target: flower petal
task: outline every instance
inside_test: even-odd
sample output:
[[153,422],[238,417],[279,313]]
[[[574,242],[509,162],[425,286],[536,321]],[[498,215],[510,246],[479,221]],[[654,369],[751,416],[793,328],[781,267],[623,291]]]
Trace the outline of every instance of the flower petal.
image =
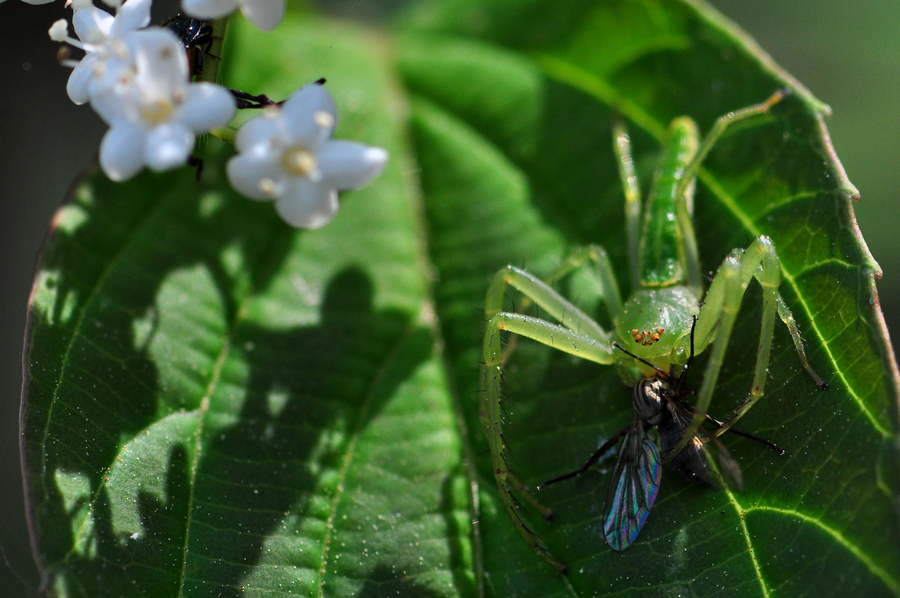
[[204,133],[226,125],[234,116],[236,109],[234,98],[228,91],[218,85],[204,82],[189,85],[187,91],[187,99],[178,112],[176,119],[196,133]]
[[239,4],[242,12],[247,19],[263,31],[269,31],[273,29],[282,21],[285,11],[285,0],[239,0]]
[[141,122],[139,101],[141,96],[140,91],[134,84],[135,74],[133,69],[117,59],[97,60],[94,70],[93,76],[88,86],[88,93],[92,107],[104,121],[111,125],[118,119],[126,119],[134,123]]
[[131,64],[117,57],[110,57],[105,59],[99,58],[91,63],[91,74],[87,89],[87,94],[95,111],[109,124],[127,114],[132,122],[136,122],[134,117],[137,111],[132,97],[138,95],[134,85],[135,74]]
[[99,93],[95,92],[89,93],[91,100],[91,106],[94,110],[105,122],[111,126],[119,120],[127,120],[131,122],[136,122],[140,119],[133,118],[131,107],[122,94],[116,89],[109,89]]
[[176,123],[160,125],[153,130],[147,136],[143,151],[144,162],[151,170],[158,171],[170,170],[184,165],[194,144],[195,136],[187,127]]
[[134,55],[136,76],[135,82],[141,90],[142,95],[146,97],[157,97],[170,99],[177,94],[183,93],[188,84],[189,76],[187,57],[179,40],[170,30],[156,27],[145,29],[129,33],[125,38]]
[[336,122],[336,108],[332,95],[320,84],[311,84],[303,87],[286,100],[282,108],[282,114],[287,140],[290,144],[301,145],[311,150],[317,150],[333,133]]
[[100,44],[104,43],[108,40],[109,34],[114,22],[114,17],[108,13],[95,7],[87,9],[81,9],[75,10],[72,19],[73,26],[76,34],[81,42],[92,44]]
[[261,144],[231,158],[226,165],[227,177],[233,188],[241,194],[250,198],[258,200],[274,200],[284,186],[285,174],[280,162],[280,157]]
[[255,145],[261,143],[272,146],[280,145],[282,124],[279,111],[265,109],[264,114],[245,123],[238,132],[235,143],[238,152],[245,152]]
[[215,19],[229,15],[238,7],[238,0],[182,0],[182,9],[191,16],[206,20]]
[[312,229],[318,229],[331,221],[338,209],[337,192],[320,184],[311,183],[307,178],[295,177],[289,181],[276,203],[276,212],[289,224],[297,228]]
[[126,0],[117,10],[115,19],[109,32],[112,37],[122,37],[126,32],[139,29],[147,26],[150,21],[150,12],[152,0]]
[[383,171],[388,159],[388,153],[381,148],[368,146],[360,143],[340,140],[331,140],[321,148],[317,155],[319,167],[322,174],[322,183],[339,190],[359,188],[378,176]]
[[110,128],[102,140],[100,148],[100,165],[105,174],[113,181],[123,181],[129,179],[143,168],[142,152],[144,144],[144,131],[138,127],[125,121],[120,121]]
[[95,54],[89,53],[77,64],[70,75],[67,84],[67,92],[71,100],[77,105],[84,104],[90,100],[88,89],[94,75],[93,67],[97,59]]

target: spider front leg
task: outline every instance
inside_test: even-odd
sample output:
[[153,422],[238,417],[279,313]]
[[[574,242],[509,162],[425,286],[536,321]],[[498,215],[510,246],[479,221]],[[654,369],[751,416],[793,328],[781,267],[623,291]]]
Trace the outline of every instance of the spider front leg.
[[[508,265],[495,275],[487,293],[485,310],[488,321],[483,347],[482,387],[483,393],[480,417],[489,444],[493,473],[499,489],[502,503],[519,533],[535,552],[563,573],[566,566],[554,558],[519,513],[514,491],[520,495],[546,518],[552,518],[552,512],[537,501],[515,474],[510,464],[509,450],[503,434],[501,394],[503,353],[501,342],[501,330],[524,336],[571,354],[602,364],[613,364],[612,334],[604,330],[588,316],[545,283],[523,270]],[[508,286],[512,286],[559,322],[555,324],[536,317],[502,311],[503,299]],[[601,286],[608,286],[614,278],[607,259],[599,248],[589,248],[580,253],[581,257],[565,262],[560,269],[569,271],[589,260],[596,265]],[[618,301],[618,292],[604,287],[603,292],[608,305]],[[616,313],[621,312],[621,305],[617,304],[612,308]]]
[[744,253],[737,250],[726,258],[712,282],[697,319],[695,337],[697,353],[712,343],[712,348],[691,424],[681,441],[675,446],[669,458],[678,453],[695,433],[705,418],[724,359],[741,301],[751,280],[755,278],[761,285],[763,303],[759,341],[757,345],[755,370],[750,392],[734,413],[713,435],[718,436],[724,433],[746,414],[764,394],[776,314],[787,325],[802,365],[820,388],[827,389],[827,384],[809,365],[797,324],[777,289],[780,283],[780,264],[774,245],[768,236],[759,236]]
[[[542,280],[545,286],[551,286],[574,272],[587,265],[591,265],[600,296],[602,297],[610,320],[614,322],[620,320],[622,309],[622,301],[614,271],[605,250],[597,245],[588,245],[577,249],[571,252],[568,257],[558,264],[549,275]],[[487,313],[492,314],[501,309],[505,285],[510,283],[498,274],[494,281],[501,284],[500,295],[488,299]],[[517,336],[511,336],[503,353],[503,363],[515,349]],[[533,304],[532,298],[525,293],[523,299],[517,304],[517,310],[524,311]],[[587,318],[589,325],[594,325],[593,321]],[[572,322],[574,326],[581,322]],[[578,328],[572,328],[577,332]]]

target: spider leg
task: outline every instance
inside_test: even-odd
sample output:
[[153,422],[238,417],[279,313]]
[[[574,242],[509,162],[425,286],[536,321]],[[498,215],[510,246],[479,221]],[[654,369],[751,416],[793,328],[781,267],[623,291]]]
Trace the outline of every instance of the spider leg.
[[677,214],[677,218],[683,237],[683,246],[689,286],[697,291],[698,297],[702,292],[702,282],[700,276],[699,254],[692,220],[694,188],[700,168],[710,151],[730,126],[749,118],[766,114],[791,91],[787,89],[778,91],[761,103],[730,112],[718,118],[699,146],[691,161],[686,165],[675,194],[679,198]]
[[[501,331],[515,333],[588,360],[603,364],[611,364],[613,360],[612,335],[604,330],[589,317],[541,280],[526,272],[510,265],[495,274],[487,294],[485,314],[488,321],[483,348],[482,386],[483,393],[480,417],[490,448],[493,474],[499,489],[502,502],[519,533],[536,552],[560,571],[566,567],[553,557],[519,513],[519,505],[513,492],[520,495],[546,517],[550,517],[551,511],[540,504],[520,481],[510,466],[510,454],[502,429],[503,412],[501,402],[503,352],[501,346]],[[518,290],[561,324],[556,324],[534,317],[502,311],[503,300],[508,285]]]
[[[593,267],[591,271],[598,286],[597,290],[598,295],[602,297],[611,321],[616,322],[621,317],[622,307],[622,301],[614,271],[606,251],[598,245],[589,245],[577,249],[570,253],[565,260],[559,263],[549,275],[541,280],[547,286],[551,286],[587,264]],[[520,312],[524,311],[535,301],[525,292],[523,298],[516,306],[516,311]],[[516,346],[518,337],[511,336],[503,355],[504,364]],[[583,322],[572,320],[573,324],[579,325]],[[592,325],[593,320],[589,319]]]
[[705,419],[740,305],[743,296],[751,280],[756,279],[762,287],[763,303],[760,333],[756,354],[756,363],[750,392],[734,413],[713,435],[717,437],[727,431],[749,411],[764,394],[769,363],[776,315],[785,323],[792,337],[802,365],[821,389],[827,386],[822,379],[809,365],[796,322],[777,290],[780,283],[781,267],[774,245],[767,236],[759,236],[745,252],[735,251],[726,258],[713,280],[697,319],[696,330],[696,341],[699,353],[709,344],[713,345],[691,424],[682,440],[676,447],[675,453],[681,450]]
[[632,289],[640,289],[640,262],[639,258],[640,230],[641,200],[639,184],[635,170],[629,137],[623,121],[619,115],[615,115],[613,126],[613,147],[617,160],[617,164],[625,196],[626,231],[628,242],[628,252],[632,283]]

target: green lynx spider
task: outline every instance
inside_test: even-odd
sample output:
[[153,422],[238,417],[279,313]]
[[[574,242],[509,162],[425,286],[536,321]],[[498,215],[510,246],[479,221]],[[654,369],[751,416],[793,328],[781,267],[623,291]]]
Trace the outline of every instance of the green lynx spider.
[[[726,257],[704,295],[692,218],[695,178],[708,151],[732,123],[766,113],[786,95],[780,91],[761,103],[720,117],[701,144],[695,121],[683,116],[672,120],[657,167],[654,184],[641,217],[640,193],[632,161],[629,138],[620,121],[614,127],[614,145],[625,195],[626,226],[633,293],[623,305],[613,269],[603,248],[591,245],[572,254],[551,277],[551,283],[585,264],[593,266],[614,331],[607,331],[539,278],[511,265],[495,274],[486,297],[487,330],[484,337],[482,378],[483,400],[481,419],[490,447],[492,466],[503,504],[520,535],[541,556],[562,572],[566,567],[554,558],[520,515],[514,490],[547,518],[552,513],[536,501],[510,467],[509,451],[502,432],[501,381],[503,358],[500,330],[518,334],[596,363],[609,365],[617,362],[623,378],[636,384],[643,378],[659,377],[653,366],[664,372],[683,368],[690,351],[690,333],[693,325],[696,354],[711,349],[690,426],[666,461],[683,449],[704,422],[744,292],[754,277],[762,287],[762,319],[751,391],[722,426],[708,435],[718,437],[748,412],[764,394],[776,313],[787,326],[802,365],[821,389],[827,386],[808,364],[797,324],[779,292],[780,263],[772,241],[766,236],[757,237],[746,250],[734,250]],[[507,286],[512,286],[559,323],[501,310]],[[646,363],[628,358],[615,345],[626,347]]]

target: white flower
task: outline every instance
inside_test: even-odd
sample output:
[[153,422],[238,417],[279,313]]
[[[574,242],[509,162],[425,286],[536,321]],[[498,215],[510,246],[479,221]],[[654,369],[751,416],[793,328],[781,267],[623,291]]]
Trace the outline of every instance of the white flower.
[[92,95],[101,91],[104,86],[116,78],[117,71],[128,58],[128,51],[124,41],[126,34],[145,27],[149,23],[151,0],[128,0],[120,6],[115,17],[93,6],[90,0],[75,0],[73,4],[74,12],[72,20],[78,39],[68,37],[68,28],[65,22],[56,21],[50,31],[50,36],[54,41],[65,42],[85,51],[86,55],[81,61],[67,63],[74,67],[67,84],[68,95],[75,104],[83,104],[91,100]]
[[216,19],[231,14],[238,6],[246,18],[255,25],[266,32],[275,28],[282,21],[285,11],[285,0],[182,0],[182,7],[185,12],[194,17],[206,20]]
[[338,209],[337,190],[359,188],[381,173],[389,157],[385,150],[353,142],[332,140],[335,123],[335,107],[332,97],[321,85],[311,84],[293,94],[280,108],[269,109],[267,113],[246,123],[237,134],[236,144],[239,154],[228,161],[227,172],[230,183],[239,193],[258,200],[275,200],[277,213],[293,227],[311,229],[320,228],[329,222]]
[[209,83],[190,83],[186,56],[176,36],[167,30],[158,27],[129,33],[123,38],[132,60],[118,70],[116,80],[104,86],[102,92],[92,94],[91,105],[110,126],[100,146],[100,166],[110,179],[118,181],[130,178],[146,166],[153,170],[166,170],[184,165],[194,144],[196,134],[226,125],[234,115],[235,105],[231,94],[219,86]]

